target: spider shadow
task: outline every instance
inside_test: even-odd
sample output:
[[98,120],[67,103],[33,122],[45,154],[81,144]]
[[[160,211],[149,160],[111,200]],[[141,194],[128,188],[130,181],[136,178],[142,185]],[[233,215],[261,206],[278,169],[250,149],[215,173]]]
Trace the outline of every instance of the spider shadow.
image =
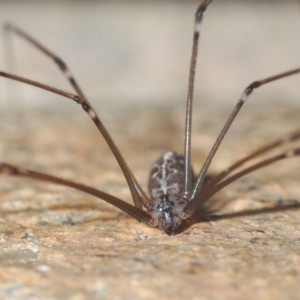
[[[50,205],[45,208],[35,208],[29,207],[25,209],[12,209],[14,210],[6,209],[5,211],[1,211],[1,213],[4,217],[7,215],[14,215],[28,213],[33,214],[37,213],[42,215],[41,220],[35,224],[38,226],[53,226],[70,225],[90,223],[100,219],[103,221],[107,221],[116,220],[116,216],[118,212],[110,209],[101,205],[94,203],[89,203],[85,204],[81,203],[78,204],[72,203],[72,205],[64,204],[58,204]],[[61,217],[52,222],[49,212],[61,211],[66,210]],[[101,213],[102,211],[106,215],[100,215],[95,212],[95,215],[85,216],[86,211],[93,211]]]
[[[235,218],[251,216],[263,214],[273,213],[300,209],[300,201],[296,200],[287,200],[288,203],[281,203],[276,205],[272,207],[266,207],[258,209],[246,209],[241,211],[229,213],[219,214],[214,214],[221,208],[212,209],[208,206],[202,209],[195,212],[193,216],[183,222],[182,227],[180,233],[184,232],[188,228],[197,223],[215,221],[230,219]],[[229,200],[221,206],[224,207],[231,201]]]
[[[272,207],[266,207],[258,209],[248,209],[236,212],[219,214],[218,212],[235,199],[222,201],[217,197],[210,201],[199,210],[198,210],[188,219],[183,221],[180,232],[177,233],[182,233],[194,224],[204,222],[216,221],[249,216],[271,213],[282,212],[284,211],[300,209],[300,200],[287,200],[288,203],[280,203]],[[73,203],[71,206],[67,204],[63,204],[51,205],[45,209],[48,211],[57,211],[66,209],[67,210],[71,209],[78,212],[72,212],[79,215],[81,210],[87,210],[104,211],[109,214],[107,215],[100,216],[96,214],[93,216],[84,217],[80,220],[72,221],[72,213],[70,215],[69,225],[74,225],[80,223],[89,223],[100,219],[103,221],[110,221],[115,220],[121,217],[122,219],[126,218],[130,219],[130,217],[124,213],[118,215],[118,212],[107,208],[95,203],[77,204]],[[42,212],[45,208],[41,209],[37,208],[27,208],[29,209],[7,210],[1,213],[13,215],[20,213],[24,213],[29,211],[33,213],[36,212]],[[37,222],[40,223],[45,223],[45,225],[58,226],[65,225],[66,221],[65,220],[58,224],[53,224],[46,222]],[[36,226],[42,226],[41,224]]]

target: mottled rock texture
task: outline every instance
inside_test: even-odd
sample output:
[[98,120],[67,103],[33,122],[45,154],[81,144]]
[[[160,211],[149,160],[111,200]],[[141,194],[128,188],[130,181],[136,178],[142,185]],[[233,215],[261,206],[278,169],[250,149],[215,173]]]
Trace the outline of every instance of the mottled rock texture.
[[[0,263],[1,297],[20,299],[27,297],[51,299],[85,299],[89,298],[120,299],[162,298],[217,299],[225,295],[236,300],[243,294],[250,299],[257,297],[263,299],[297,299],[300,267],[299,243],[300,239],[299,210],[294,207],[299,203],[299,159],[295,158],[264,169],[233,184],[215,197],[215,201],[229,203],[219,212],[220,220],[194,224],[184,232],[176,236],[168,236],[164,233],[137,222],[110,205],[75,190],[29,180],[1,176],[1,216]],[[78,181],[104,190],[130,202],[130,195],[122,175],[108,150],[86,118],[56,114],[39,113],[34,117],[13,117],[10,123],[7,117],[1,117],[2,137],[2,158],[11,163]],[[177,149],[181,148],[182,113],[178,110],[148,109],[132,112],[125,109],[116,111],[107,119],[108,123],[117,121],[120,126],[112,125],[112,133],[137,177],[145,187],[148,171],[152,162],[166,149]],[[258,120],[257,113],[248,110],[249,114],[239,121],[240,128],[232,131],[214,165],[215,171],[235,160],[235,154],[240,156],[277,134],[273,127]],[[205,125],[204,121],[196,122],[202,133],[196,130],[193,156],[197,170],[215,136],[215,131],[226,113],[214,112],[216,119],[215,125]],[[280,120],[276,122],[282,128],[285,122],[284,115],[289,115],[290,124],[297,124],[297,112],[280,111],[274,116]],[[248,124],[254,120],[259,127],[265,126],[264,133],[249,129]],[[259,213],[266,207],[277,207],[277,212]],[[239,218],[229,215],[247,210],[252,210]],[[138,128],[132,126],[132,118],[139,124]],[[206,107],[209,111],[216,110],[212,107]],[[205,113],[199,113],[203,120]],[[249,136],[248,141],[243,138]]]

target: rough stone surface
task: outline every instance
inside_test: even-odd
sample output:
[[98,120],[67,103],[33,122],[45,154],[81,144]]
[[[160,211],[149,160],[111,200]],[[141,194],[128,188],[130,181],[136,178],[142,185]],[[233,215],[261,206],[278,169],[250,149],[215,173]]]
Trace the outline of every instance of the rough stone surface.
[[[168,236],[164,233],[137,222],[110,205],[75,190],[29,180],[17,179],[6,176],[1,177],[1,213],[0,262],[1,298],[22,299],[29,297],[36,299],[151,299],[156,298],[219,299],[224,296],[238,300],[241,294],[246,295],[246,299],[297,299],[300,267],[299,243],[300,239],[299,210],[291,207],[300,202],[298,158],[276,164],[238,181],[217,195],[216,201],[229,202],[219,213],[219,220],[194,224],[178,236]],[[108,150],[86,118],[78,116],[68,116],[57,113],[38,113],[33,117],[13,117],[9,123],[7,117],[1,116],[2,146],[1,158],[11,163],[81,182],[103,190],[131,202],[128,189],[121,173]],[[114,137],[137,178],[145,185],[151,164],[164,150],[181,148],[182,111],[174,109],[157,109],[149,108],[132,111],[125,109],[114,111],[108,119]],[[289,115],[287,131],[296,124],[299,111],[277,111],[268,124],[259,121],[259,113],[248,110],[248,114],[238,121],[239,127],[230,133],[213,169],[217,170],[234,161],[236,155],[240,156],[277,135],[275,126],[270,125],[276,120],[283,133],[284,116]],[[205,107],[205,111],[214,111],[214,124],[207,125],[204,121],[197,121],[195,125],[193,156],[197,171],[226,114],[211,107]],[[278,207],[277,211],[266,213],[258,213],[265,207]],[[248,124],[254,121],[263,131],[250,130]],[[241,217],[231,217],[230,213],[237,213],[252,210]],[[206,117],[200,112],[201,120]]]
[[[275,164],[241,179],[216,195],[212,200],[212,204],[221,206],[217,219],[194,224],[177,236],[171,236],[136,221],[124,213],[101,200],[71,189],[35,181],[5,176],[0,176],[0,299],[242,299],[299,299],[300,259],[300,219],[299,215],[300,191],[299,158],[292,158]],[[0,160],[9,163],[90,185],[132,203],[125,179],[108,148],[88,117],[77,107],[66,100],[53,102],[52,108],[47,107],[33,108],[18,99],[7,105],[3,104],[0,116],[1,135]],[[151,104],[125,101],[117,92],[115,99],[102,97],[103,101],[95,102],[95,107],[139,182],[146,189],[148,175],[151,165],[164,151],[171,150],[182,152],[185,104],[177,101],[172,106],[172,97],[163,97]],[[299,127],[299,97],[288,88],[288,79],[280,82],[281,91],[269,89],[269,95],[256,91],[238,117],[215,158],[210,173],[216,173],[261,145]],[[237,83],[237,95],[235,99],[226,95],[204,99],[204,94],[199,94],[195,106],[193,140],[193,163],[195,171],[199,169],[244,86]],[[212,80],[210,88],[214,90],[220,80]],[[283,63],[277,61],[273,52],[277,72]],[[245,38],[244,43],[255,43],[252,39]],[[250,70],[239,70],[242,76]],[[42,94],[45,101],[53,99]],[[35,98],[37,94],[24,93]],[[270,69],[263,74],[275,71]],[[283,149],[270,154],[280,153]]]

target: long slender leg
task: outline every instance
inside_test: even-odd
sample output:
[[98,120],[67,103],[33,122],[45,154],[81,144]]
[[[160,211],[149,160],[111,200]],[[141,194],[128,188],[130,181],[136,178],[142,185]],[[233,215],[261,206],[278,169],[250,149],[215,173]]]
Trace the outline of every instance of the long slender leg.
[[129,186],[133,199],[135,206],[141,209],[143,205],[144,205],[148,202],[148,198],[133,175],[121,154],[98,116],[92,106],[84,95],[83,93],[66,64],[61,58],[49,50],[29,35],[17,27],[11,24],[7,23],[4,27],[5,30],[13,32],[20,36],[37,48],[43,53],[54,61],[69,81],[72,86],[78,94],[83,99],[80,103],[85,111],[89,114],[109,146],[121,168]]
[[80,184],[49,175],[18,167],[8,164],[4,163],[0,163],[0,174],[6,174],[19,177],[24,177],[41,180],[49,183],[61,185],[71,187],[78,190],[82,191],[101,199],[119,208],[130,215],[134,218],[147,224],[152,225],[152,217],[145,212],[124,201],[102,191]]
[[66,77],[78,95],[86,99],[87,99],[84,95],[81,89],[74,78],[74,77],[66,64],[60,57],[53,53],[32,37],[17,27],[12,24],[8,23],[4,23],[4,29],[7,33],[12,32],[18,35],[37,48],[43,53],[54,61],[55,62]]
[[198,196],[199,202],[198,200],[199,205],[198,208],[208,200],[216,193],[231,183],[244,176],[256,170],[269,165],[277,161],[289,158],[295,157],[300,155],[300,148],[296,148],[280,154],[264,160],[253,165],[237,173],[226,179],[212,188],[212,189],[206,191],[205,193]]
[[192,51],[189,76],[188,91],[186,107],[185,135],[184,156],[184,194],[188,198],[192,187],[191,156],[191,141],[192,119],[192,113],[193,99],[194,89],[195,73],[200,32],[201,22],[202,24],[203,14],[207,7],[213,0],[204,0],[197,10],[195,15],[195,19],[193,40]]
[[135,206],[141,210],[144,203],[144,206],[148,201],[146,194],[145,194],[135,178],[132,173],[112,139],[104,126],[98,117],[95,111],[86,100],[84,97],[65,92],[49,86],[18,76],[10,74],[4,72],[0,72],[0,76],[4,77],[18,81],[41,88],[49,91],[63,96],[73,100],[82,106],[82,107],[89,115],[99,130],[109,146],[113,153],[121,168],[129,186]]
[[276,80],[296,74],[300,72],[300,68],[298,68],[293,70],[278,74],[259,81],[255,81],[248,86],[243,93],[240,98],[234,109],[230,115],[221,132],[218,137],[209,154],[205,161],[196,181],[189,199],[189,204],[184,208],[184,213],[187,217],[192,214],[195,209],[199,206],[200,197],[197,197],[203,185],[204,179],[211,162],[215,154],[232,123],[241,108],[255,88],[258,88],[263,85]]
[[210,180],[209,184],[202,188],[205,190],[201,190],[201,193],[214,186],[218,183],[224,178],[226,177],[235,170],[241,166],[245,163],[258,156],[275,149],[281,146],[286,145],[300,139],[300,130],[297,131],[287,135],[260,148],[248,155],[242,159],[239,160],[215,176]]

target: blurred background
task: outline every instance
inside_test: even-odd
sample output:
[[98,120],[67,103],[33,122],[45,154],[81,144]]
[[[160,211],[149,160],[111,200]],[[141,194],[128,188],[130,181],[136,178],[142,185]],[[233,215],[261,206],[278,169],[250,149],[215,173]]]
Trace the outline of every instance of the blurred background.
[[[175,105],[184,101],[186,97],[194,13],[200,1],[0,1],[0,24],[8,21],[20,27],[65,60],[82,88],[91,101],[97,105],[108,103],[118,106],[131,103],[142,107],[145,103]],[[298,1],[233,1],[215,0],[205,14],[199,52],[197,70],[195,99],[199,102],[235,103],[244,88],[252,81],[300,66],[300,7]],[[52,62],[19,37],[11,36],[9,49],[2,41],[0,48],[0,69],[36,80],[67,91],[73,91],[67,81]],[[25,106],[48,108],[56,104],[48,99],[57,99],[57,96],[23,84],[10,82],[6,79],[0,79],[0,106],[9,105],[18,109]],[[299,75],[262,88],[258,93],[263,102],[279,100],[281,104],[298,105],[300,96]]]

